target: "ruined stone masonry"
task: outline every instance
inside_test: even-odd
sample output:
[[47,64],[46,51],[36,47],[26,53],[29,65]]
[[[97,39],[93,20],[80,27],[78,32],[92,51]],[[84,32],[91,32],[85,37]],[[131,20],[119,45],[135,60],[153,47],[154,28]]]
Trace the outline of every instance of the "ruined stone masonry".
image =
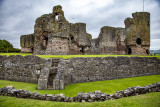
[[80,83],[85,82],[98,81],[114,79],[122,78],[126,78],[140,76],[151,75],[160,74],[160,60],[155,57],[96,57],[72,58],[64,60],[65,59],[58,59],[52,58],[48,59],[44,59],[37,56],[32,55],[23,57],[24,56],[17,55],[19,56],[0,56],[0,80],[6,80],[22,82],[33,83],[38,84],[38,89],[43,90],[49,89],[60,90],[64,89],[66,84]]
[[126,18],[124,22],[125,22],[125,28],[117,28],[106,26],[102,27],[98,38],[92,39],[92,35],[86,32],[86,23],[70,23],[65,19],[64,14],[62,8],[60,5],[53,7],[53,13],[43,15],[37,19],[34,28],[34,33],[29,35],[22,35],[20,39],[21,47],[21,52],[33,52],[33,55],[24,57],[19,55],[15,56],[0,56],[0,79],[5,80],[25,82],[38,84],[38,89],[43,90],[49,89],[60,90],[64,89],[67,84],[79,83],[83,82],[98,81],[139,76],[148,75],[160,74],[160,60],[154,57],[94,57],[80,58],[62,59],[54,58],[44,59],[34,55],[61,55],[84,54],[114,54],[149,55],[150,41],[150,13],[146,12],[137,12],[132,14],[133,18]]
[[160,92],[160,82],[156,82],[151,85],[147,85],[143,87],[138,86],[134,87],[130,87],[124,90],[118,91],[117,90],[114,94],[110,94],[102,93],[100,90],[92,92],[82,93],[84,92],[79,92],[77,96],[73,97],[66,97],[63,93],[55,95],[49,94],[43,94],[43,95],[36,92],[33,92],[33,93],[27,90],[17,89],[16,90],[13,86],[9,86],[1,88],[0,89],[0,95],[6,96],[10,96],[20,98],[24,98],[40,100],[54,101],[61,102],[93,102],[102,101],[118,99],[125,97],[133,96],[138,95],[144,94],[152,92]]
[[86,28],[86,24],[84,23],[70,23],[65,19],[64,14],[62,8],[60,5],[53,7],[53,13],[42,15],[41,17],[37,18],[34,28],[34,33],[29,35],[22,35],[20,40],[21,42],[21,52],[33,52],[34,55],[62,55],[83,54],[122,54],[126,55],[130,54],[135,55],[149,55],[150,53],[150,13],[146,12],[137,12],[132,14],[133,18],[126,18],[124,22],[125,24],[125,28],[118,28],[106,26],[102,27],[99,35],[97,39],[92,39],[92,38],[91,34],[87,33]]

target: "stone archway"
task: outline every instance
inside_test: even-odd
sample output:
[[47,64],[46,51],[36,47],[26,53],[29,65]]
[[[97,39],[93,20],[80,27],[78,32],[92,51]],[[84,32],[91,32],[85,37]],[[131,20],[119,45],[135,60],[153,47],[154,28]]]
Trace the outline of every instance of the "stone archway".
[[57,12],[55,15],[55,21],[58,21],[59,15]]

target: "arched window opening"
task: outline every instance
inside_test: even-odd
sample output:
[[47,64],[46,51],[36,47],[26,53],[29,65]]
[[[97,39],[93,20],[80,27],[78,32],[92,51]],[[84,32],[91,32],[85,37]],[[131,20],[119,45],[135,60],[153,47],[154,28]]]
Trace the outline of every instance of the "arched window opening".
[[48,43],[48,38],[45,38],[45,44],[47,47]]
[[55,21],[58,21],[59,14],[57,12],[55,15]]
[[70,37],[70,42],[74,42],[74,38],[71,34]]
[[149,50],[147,48],[146,53],[148,56],[149,54]]
[[142,42],[140,38],[137,38],[136,43],[139,45],[141,45]]
[[129,55],[132,54],[132,49],[130,48],[128,48],[128,53]]
[[81,53],[84,53],[84,49],[85,48],[81,47],[79,49]]

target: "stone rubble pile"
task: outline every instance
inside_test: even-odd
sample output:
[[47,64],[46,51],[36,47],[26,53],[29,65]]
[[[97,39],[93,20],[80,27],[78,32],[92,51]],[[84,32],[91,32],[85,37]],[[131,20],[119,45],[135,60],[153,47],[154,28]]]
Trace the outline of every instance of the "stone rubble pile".
[[119,99],[123,97],[133,96],[147,93],[154,92],[160,92],[160,82],[156,82],[151,85],[149,85],[142,87],[139,86],[133,87],[128,88],[124,90],[115,92],[115,94],[109,94],[103,93],[99,90],[100,91],[95,91],[94,93],[90,92],[87,93],[79,92],[77,96],[73,97],[67,97],[63,94],[59,94],[55,95],[47,94],[42,95],[36,92],[33,92],[33,93],[27,90],[18,89],[20,90],[18,90],[13,87],[14,86],[9,86],[1,88],[0,89],[0,95],[6,96],[10,96],[20,98],[25,98],[41,100],[53,101],[62,102],[88,102],[103,101],[117,99]]

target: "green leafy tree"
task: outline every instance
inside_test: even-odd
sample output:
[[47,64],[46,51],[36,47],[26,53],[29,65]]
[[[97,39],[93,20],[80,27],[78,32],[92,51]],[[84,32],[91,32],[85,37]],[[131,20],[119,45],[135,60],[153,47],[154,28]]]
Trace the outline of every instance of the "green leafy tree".
[[8,52],[20,52],[20,49],[13,48],[13,45],[9,42],[6,40],[1,40],[0,38],[0,52],[5,52],[3,53]]

